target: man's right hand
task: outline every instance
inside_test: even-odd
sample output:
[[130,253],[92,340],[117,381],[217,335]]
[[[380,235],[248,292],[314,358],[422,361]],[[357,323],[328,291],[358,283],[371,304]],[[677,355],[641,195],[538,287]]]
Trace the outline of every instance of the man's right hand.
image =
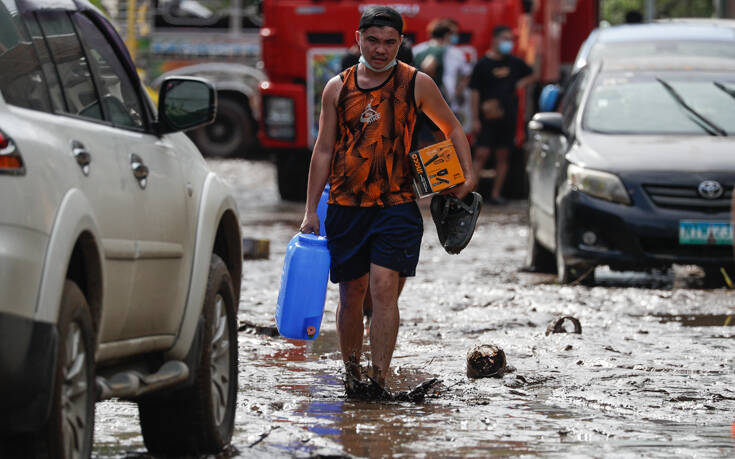
[[303,220],[300,227],[300,232],[306,234],[312,233],[318,235],[320,231],[320,223],[316,212],[312,212],[306,211]]

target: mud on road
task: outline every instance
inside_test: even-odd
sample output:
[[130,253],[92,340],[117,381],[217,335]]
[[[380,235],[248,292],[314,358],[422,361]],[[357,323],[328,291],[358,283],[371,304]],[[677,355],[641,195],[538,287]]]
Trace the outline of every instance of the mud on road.
[[[647,274],[614,273],[598,268],[598,286],[561,286],[550,276],[522,272],[527,234],[524,203],[485,208],[472,241],[461,255],[449,256],[439,245],[430,215],[424,212],[425,232],[417,276],[407,283],[399,304],[401,323],[390,384],[392,391],[406,390],[434,376],[442,381],[422,404],[353,402],[343,398],[342,367],[335,330],[336,286],[329,286],[321,334],[314,342],[304,343],[271,336],[285,246],[302,220],[302,206],[278,201],[274,170],[268,162],[211,161],[210,166],[236,189],[245,236],[270,239],[270,259],[246,261],[242,280],[239,396],[233,447],[221,457],[396,456],[444,456],[659,457],[733,457],[735,450],[731,429],[735,416],[735,291],[702,288],[699,270],[682,266],[669,273]],[[97,405],[95,457],[146,457],[134,404],[110,401]],[[503,349],[512,371],[499,378],[469,379],[466,375],[466,353],[477,344],[493,344]],[[583,334],[546,334],[547,325],[560,315],[579,318]]]

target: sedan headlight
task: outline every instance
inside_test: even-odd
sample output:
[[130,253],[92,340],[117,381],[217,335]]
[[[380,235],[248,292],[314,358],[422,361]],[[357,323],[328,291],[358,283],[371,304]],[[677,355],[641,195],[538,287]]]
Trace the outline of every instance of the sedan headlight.
[[588,169],[571,164],[567,170],[567,179],[571,186],[579,191],[594,197],[621,204],[630,205],[631,201],[629,196],[620,178],[613,174],[595,170]]
[[264,119],[267,135],[272,138],[287,140],[292,140],[295,136],[295,123],[294,102],[292,98],[282,97],[268,96],[264,102],[265,114]]

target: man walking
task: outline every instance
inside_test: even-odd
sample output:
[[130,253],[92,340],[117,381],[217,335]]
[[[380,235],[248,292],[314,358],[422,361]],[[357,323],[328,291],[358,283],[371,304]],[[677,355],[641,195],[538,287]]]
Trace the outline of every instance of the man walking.
[[492,46],[475,66],[470,81],[473,123],[473,133],[475,137],[474,164],[475,173],[479,176],[492,150],[495,156],[495,176],[489,201],[494,204],[504,203],[501,193],[509,168],[509,155],[514,146],[518,108],[516,90],[524,87],[536,78],[532,69],[521,59],[511,55],[513,47],[513,35],[510,27],[499,25],[493,29]]
[[360,63],[329,80],[323,93],[319,130],[310,166],[306,208],[300,231],[318,233],[319,221],[316,212],[318,201],[326,182],[330,181],[330,199],[325,225],[331,257],[331,281],[340,284],[340,301],[337,311],[337,325],[340,347],[346,371],[345,385],[348,397],[358,395],[361,388],[360,359],[363,337],[363,302],[369,285],[373,309],[370,336],[372,360],[371,376],[381,387],[385,387],[398,332],[399,314],[397,303],[400,279],[415,275],[423,229],[423,221],[415,200],[408,154],[418,111],[423,111],[455,145],[466,179],[454,192],[460,199],[468,194],[476,184],[472,171],[469,147],[463,131],[431,78],[396,59],[403,36],[403,19],[393,8],[374,5],[363,12],[355,37],[361,50]]

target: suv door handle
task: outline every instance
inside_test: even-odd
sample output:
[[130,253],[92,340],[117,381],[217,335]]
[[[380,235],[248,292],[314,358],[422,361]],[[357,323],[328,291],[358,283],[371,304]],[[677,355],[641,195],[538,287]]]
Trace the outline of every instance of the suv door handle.
[[145,189],[147,183],[147,179],[149,172],[148,167],[144,164],[142,159],[136,154],[131,154],[130,161],[131,159],[131,169],[135,178],[138,182],[141,188]]
[[91,162],[91,155],[80,141],[72,140],[71,147],[72,153],[76,161],[81,168],[84,175],[87,176],[89,175],[89,165]]

